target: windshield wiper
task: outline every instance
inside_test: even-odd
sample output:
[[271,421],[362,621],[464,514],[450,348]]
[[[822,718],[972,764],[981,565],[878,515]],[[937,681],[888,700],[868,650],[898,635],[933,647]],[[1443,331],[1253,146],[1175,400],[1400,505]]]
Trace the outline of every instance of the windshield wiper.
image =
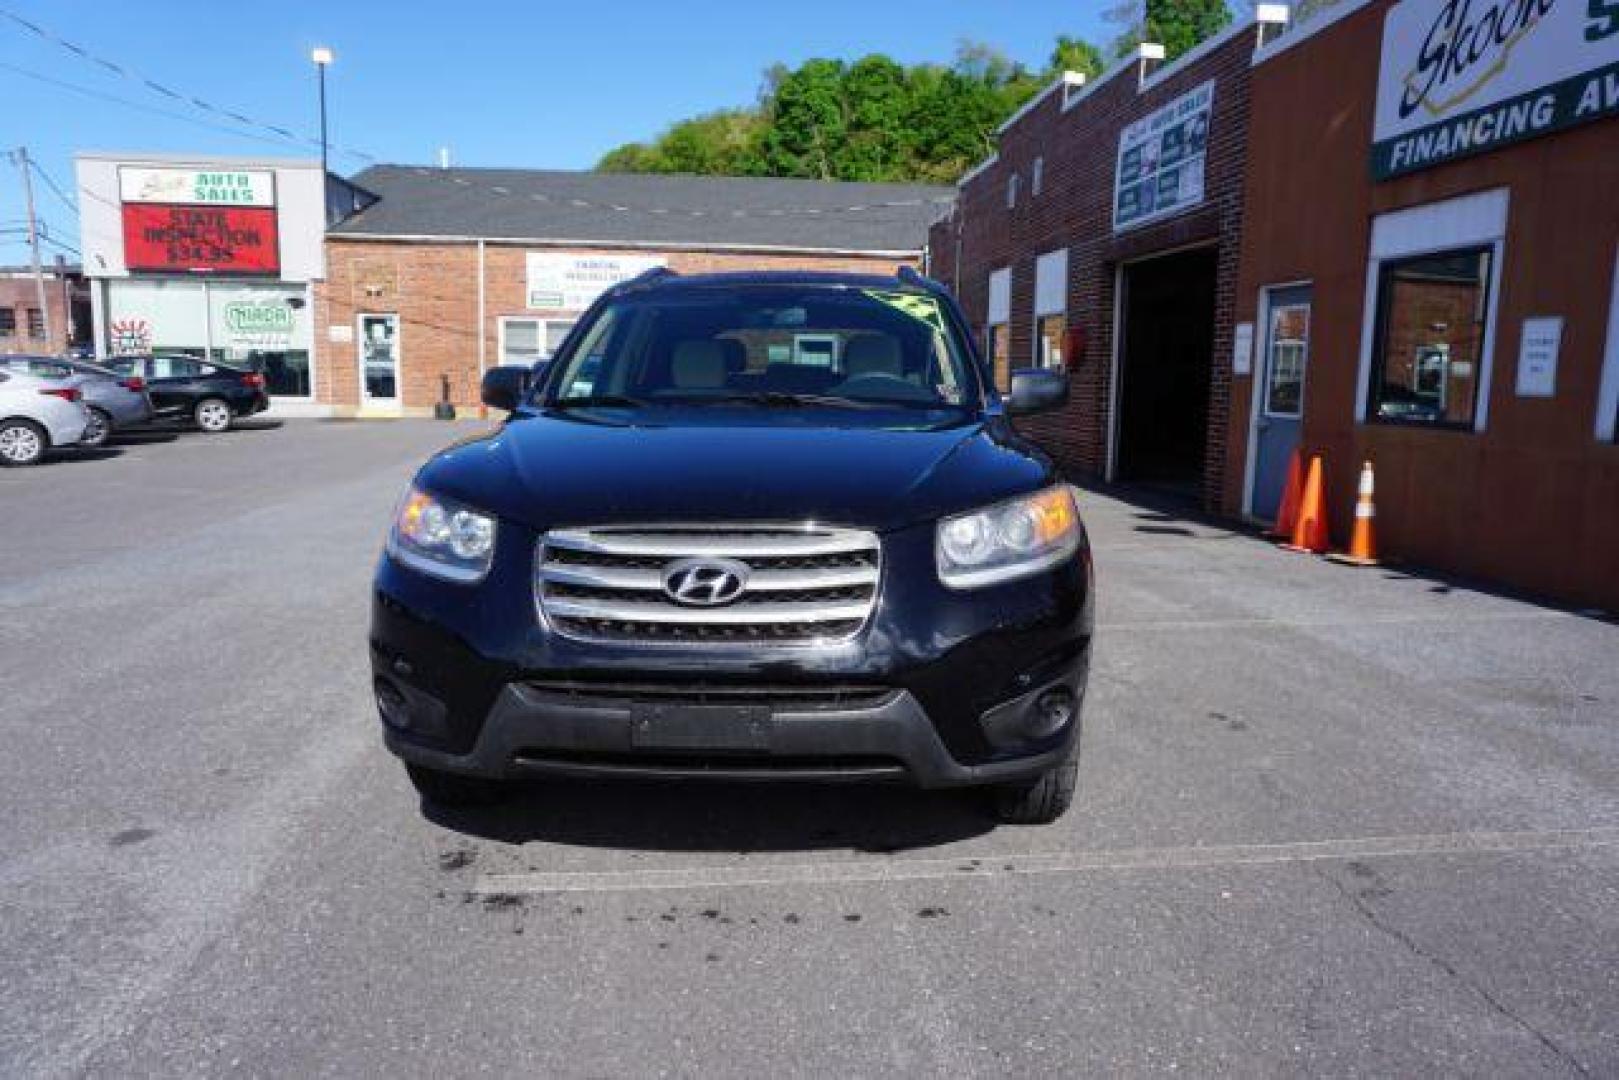
[[555,408],[588,407],[643,407],[658,404],[658,402],[630,396],[611,394],[594,394],[584,396],[558,399],[548,403],[548,407]]

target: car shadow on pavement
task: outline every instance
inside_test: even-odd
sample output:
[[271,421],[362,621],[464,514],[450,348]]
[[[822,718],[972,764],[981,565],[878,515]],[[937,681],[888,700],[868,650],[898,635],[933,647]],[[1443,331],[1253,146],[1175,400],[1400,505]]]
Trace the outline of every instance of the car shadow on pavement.
[[892,853],[953,843],[990,832],[994,825],[974,792],[910,790],[903,787],[718,783],[681,784],[623,780],[606,781],[550,780],[521,783],[511,799],[491,808],[449,809],[423,801],[422,814],[441,827],[472,836],[510,844],[537,842],[595,848],[664,851],[770,852],[845,849],[871,853]]
[[285,422],[281,420],[265,419],[254,419],[250,420],[240,419],[234,422],[230,428],[230,432],[256,432],[277,430],[283,427]]
[[104,460],[120,456],[124,451],[115,447],[103,446],[98,448],[78,447],[64,448],[61,452],[53,453],[44,458],[41,464],[48,466],[52,465]]
[[123,429],[116,432],[109,438],[109,444],[122,445],[145,445],[174,442],[178,439],[180,432],[174,428],[139,428],[137,429]]

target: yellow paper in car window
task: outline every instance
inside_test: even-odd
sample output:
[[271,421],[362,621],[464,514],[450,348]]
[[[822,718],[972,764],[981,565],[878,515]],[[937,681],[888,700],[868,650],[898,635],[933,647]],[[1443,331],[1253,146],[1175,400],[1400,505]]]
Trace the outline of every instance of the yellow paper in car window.
[[946,332],[944,317],[937,300],[933,297],[911,293],[876,290],[863,290],[864,295],[885,304],[926,325],[941,334]]

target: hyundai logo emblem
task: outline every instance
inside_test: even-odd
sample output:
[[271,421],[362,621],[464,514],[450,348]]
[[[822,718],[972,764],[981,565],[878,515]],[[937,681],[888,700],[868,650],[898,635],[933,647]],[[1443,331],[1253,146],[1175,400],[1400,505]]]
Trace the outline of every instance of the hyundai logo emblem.
[[738,561],[718,558],[688,558],[671,563],[664,569],[663,582],[665,592],[676,603],[688,606],[709,607],[731,603],[744,592],[750,573],[748,565]]

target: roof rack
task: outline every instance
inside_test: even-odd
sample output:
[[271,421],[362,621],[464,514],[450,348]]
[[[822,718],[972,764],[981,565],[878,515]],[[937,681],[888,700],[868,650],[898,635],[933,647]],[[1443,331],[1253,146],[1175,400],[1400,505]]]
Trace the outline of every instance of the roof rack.
[[931,293],[940,293],[944,291],[944,286],[939,282],[925,276],[908,263],[897,268],[896,275],[901,282],[923,289]]
[[649,285],[669,277],[675,277],[679,276],[677,272],[666,266],[654,266],[631,278],[619,283],[613,288],[614,292],[625,290],[630,288]]

